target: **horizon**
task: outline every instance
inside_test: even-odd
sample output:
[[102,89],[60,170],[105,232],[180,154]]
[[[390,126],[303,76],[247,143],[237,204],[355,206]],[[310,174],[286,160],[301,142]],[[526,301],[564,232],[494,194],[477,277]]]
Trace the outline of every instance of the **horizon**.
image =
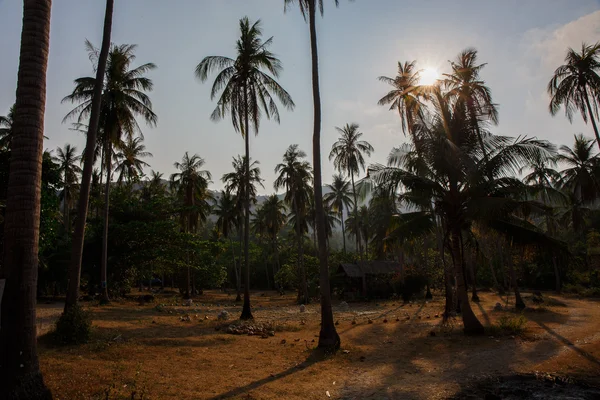
[[[440,74],[448,71],[448,62],[463,49],[474,46],[479,52],[479,61],[487,64],[481,73],[499,106],[500,124],[491,128],[492,133],[515,137],[524,135],[548,140],[557,145],[570,145],[574,134],[580,133],[593,138],[592,128],[577,115],[571,125],[562,111],[553,118],[547,110],[549,99],[545,88],[555,68],[561,64],[568,47],[580,47],[583,41],[594,43],[600,39],[600,0],[581,0],[574,6],[568,1],[513,1],[490,5],[461,1],[451,6],[440,0],[404,7],[393,0],[385,0],[372,7],[372,3],[342,1],[338,10],[326,1],[324,18],[318,20],[321,89],[323,98],[322,145],[323,183],[330,183],[334,170],[327,157],[337,134],[334,127],[356,122],[375,151],[367,163],[384,163],[390,150],[406,141],[397,113],[376,104],[389,88],[376,80],[379,75],[395,76],[397,62],[417,60],[419,69],[436,69]],[[216,104],[208,96],[214,75],[204,84],[194,77],[194,69],[203,57],[210,55],[233,56],[239,18],[247,16],[254,22],[262,15],[263,38],[275,37],[271,49],[283,62],[283,70],[279,81],[296,102],[296,110],[290,113],[280,107],[281,125],[263,119],[259,136],[250,136],[251,158],[259,161],[265,188],[258,191],[263,195],[273,194],[274,168],[289,145],[296,142],[312,159],[312,98],[310,90],[310,55],[308,45],[308,27],[295,6],[284,14],[282,2],[268,1],[251,4],[230,0],[215,3],[179,2],[174,6],[156,0],[117,2],[112,42],[138,45],[134,67],[151,61],[159,67],[148,74],[156,87],[150,94],[159,123],[155,129],[142,124],[147,150],[155,156],[146,160],[152,168],[168,178],[185,151],[202,156],[214,178],[210,190],[220,191],[223,187],[220,177],[231,169],[231,159],[243,152],[243,140],[233,129],[228,118],[214,124],[209,117]],[[72,91],[74,79],[92,74],[83,40],[88,39],[97,46],[100,42],[104,3],[91,0],[65,0],[55,3],[52,18],[45,129],[46,135],[45,148],[52,150],[69,142],[83,152],[84,135],[69,131],[70,123],[62,124],[62,119],[74,106],[61,103],[61,99]],[[20,2],[0,1],[0,43],[5,57],[0,78],[0,115],[5,115],[14,101],[22,9]]]

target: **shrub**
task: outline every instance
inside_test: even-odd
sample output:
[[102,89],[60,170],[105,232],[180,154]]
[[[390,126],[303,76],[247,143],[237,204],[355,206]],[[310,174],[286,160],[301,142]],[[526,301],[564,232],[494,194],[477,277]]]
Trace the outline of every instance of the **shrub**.
[[514,335],[518,335],[524,332],[527,321],[526,317],[520,314],[518,317],[507,315],[502,315],[498,320],[496,327],[501,333]]
[[91,316],[89,312],[84,310],[81,306],[76,305],[63,313],[57,321],[53,336],[56,342],[60,344],[77,344],[86,343],[89,341],[91,334]]

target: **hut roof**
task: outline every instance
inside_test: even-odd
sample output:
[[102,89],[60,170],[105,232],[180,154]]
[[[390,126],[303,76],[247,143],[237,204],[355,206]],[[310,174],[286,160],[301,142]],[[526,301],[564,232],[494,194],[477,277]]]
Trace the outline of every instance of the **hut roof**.
[[357,278],[358,277],[362,277],[366,275],[379,275],[392,274],[401,272],[401,264],[393,261],[360,261],[355,264],[344,263],[340,265],[338,272],[344,273],[349,277]]

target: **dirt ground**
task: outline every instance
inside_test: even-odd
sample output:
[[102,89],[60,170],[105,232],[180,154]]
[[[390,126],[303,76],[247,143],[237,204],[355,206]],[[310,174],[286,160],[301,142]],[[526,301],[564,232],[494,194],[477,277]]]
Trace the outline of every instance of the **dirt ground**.
[[[437,315],[443,310],[443,298],[403,305],[398,301],[351,303],[346,308],[336,303],[334,313],[343,348],[334,356],[322,357],[312,350],[317,345],[320,318],[318,304],[310,304],[302,314],[291,295],[281,296],[273,292],[253,292],[253,312],[257,322],[275,324],[275,336],[228,335],[227,328],[240,315],[241,304],[234,304],[234,296],[214,291],[198,297],[195,305],[186,308],[172,293],[143,306],[133,301],[114,302],[107,306],[85,305],[93,314],[94,340],[83,346],[55,347],[40,339],[40,360],[45,379],[57,399],[394,399],[443,399],[455,396],[476,382],[492,377],[528,374],[567,378],[600,386],[600,301],[562,297],[548,293],[542,306],[534,305],[527,293],[524,300],[534,307],[524,311],[527,321],[525,333],[517,336],[500,336],[466,337],[462,335],[460,321],[456,320],[444,327]],[[512,311],[493,311],[497,301],[505,305],[507,300],[493,293],[480,293],[481,302],[472,306],[483,323],[488,326]],[[62,308],[61,304],[40,304],[38,313],[40,335],[47,332]],[[232,317],[228,322],[217,321],[217,314],[226,309]],[[157,304],[164,304],[162,311],[156,309]]]

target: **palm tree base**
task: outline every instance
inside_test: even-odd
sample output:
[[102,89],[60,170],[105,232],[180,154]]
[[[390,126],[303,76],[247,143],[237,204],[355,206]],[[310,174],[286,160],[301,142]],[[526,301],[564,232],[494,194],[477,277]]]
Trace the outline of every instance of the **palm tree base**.
[[481,324],[480,326],[474,327],[464,328],[463,331],[465,335],[470,336],[481,336],[485,334],[485,329]]
[[240,315],[240,320],[253,320],[254,318],[250,309],[245,303],[244,305],[241,316]]
[[321,329],[319,337],[318,349],[322,351],[326,354],[334,354],[339,350],[341,343],[340,337],[335,329],[331,332],[328,332],[323,329]]
[[[34,372],[36,373],[29,374],[19,378],[12,386],[11,392],[6,394],[8,397],[2,397],[8,400],[52,400],[53,398],[51,393],[45,384],[41,372]],[[0,395],[3,395],[2,390],[0,390]]]

